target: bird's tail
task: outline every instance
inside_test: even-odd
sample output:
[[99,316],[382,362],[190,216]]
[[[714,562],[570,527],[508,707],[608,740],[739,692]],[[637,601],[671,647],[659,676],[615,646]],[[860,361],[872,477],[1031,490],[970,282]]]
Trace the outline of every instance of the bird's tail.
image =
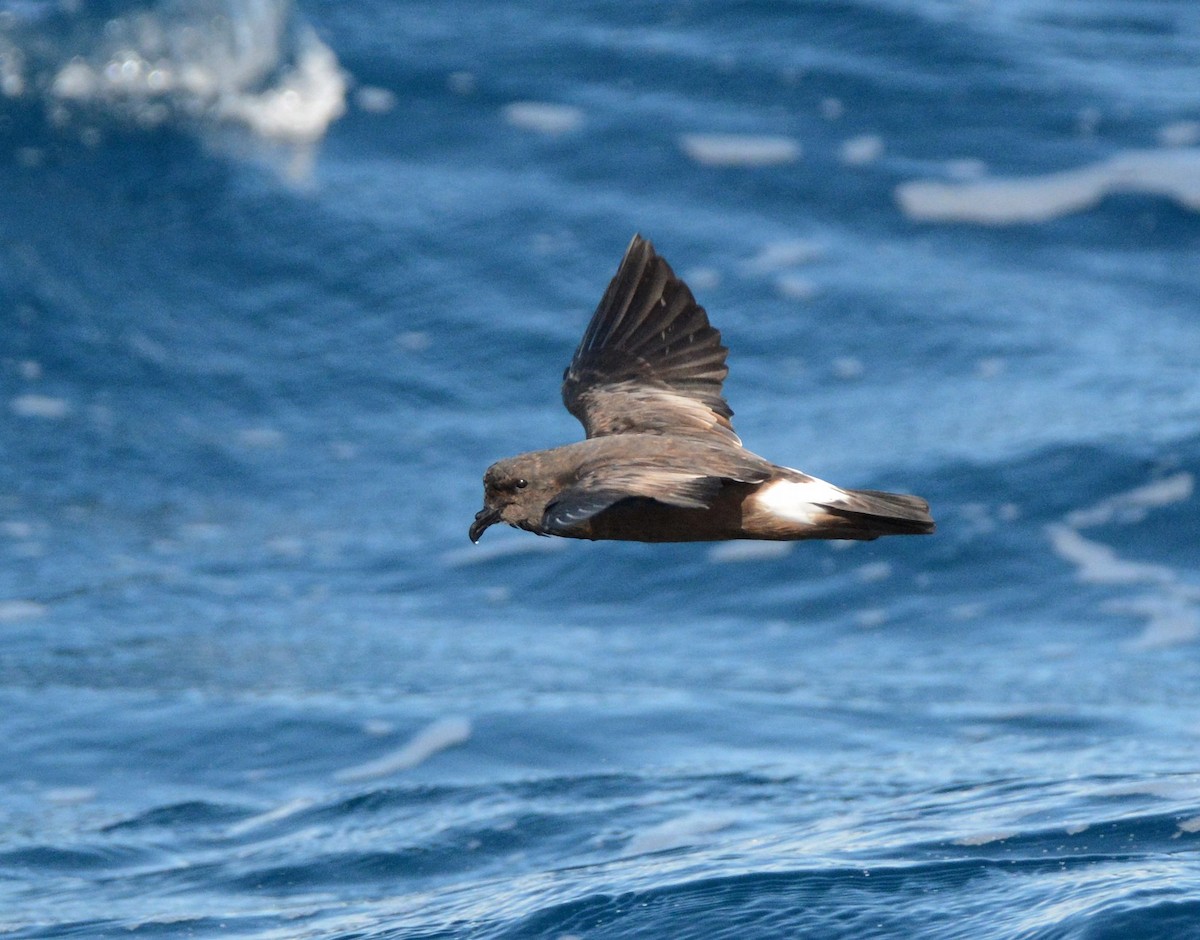
[[871,539],[884,535],[907,534],[929,534],[935,531],[935,523],[929,512],[929,505],[924,499],[911,495],[869,490],[843,490],[844,498],[821,505],[830,516],[823,522],[840,532],[834,538]]

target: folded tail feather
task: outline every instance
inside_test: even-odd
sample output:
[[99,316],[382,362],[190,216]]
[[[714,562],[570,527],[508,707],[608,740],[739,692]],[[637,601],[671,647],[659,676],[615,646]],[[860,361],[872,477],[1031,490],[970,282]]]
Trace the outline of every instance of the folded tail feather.
[[845,497],[836,503],[821,503],[821,507],[834,518],[828,521],[840,528],[844,525],[848,534],[842,537],[871,539],[880,535],[903,534],[930,534],[936,529],[926,501],[916,496],[869,490],[844,490]]

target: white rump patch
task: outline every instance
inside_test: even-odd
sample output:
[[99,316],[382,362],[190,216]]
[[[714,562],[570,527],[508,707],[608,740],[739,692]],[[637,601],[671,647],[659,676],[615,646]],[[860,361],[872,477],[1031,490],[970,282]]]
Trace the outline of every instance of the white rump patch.
[[845,491],[831,484],[815,478],[804,482],[780,480],[760,489],[757,494],[757,501],[760,507],[778,517],[801,524],[813,524],[824,512],[820,505],[839,504],[845,501]]

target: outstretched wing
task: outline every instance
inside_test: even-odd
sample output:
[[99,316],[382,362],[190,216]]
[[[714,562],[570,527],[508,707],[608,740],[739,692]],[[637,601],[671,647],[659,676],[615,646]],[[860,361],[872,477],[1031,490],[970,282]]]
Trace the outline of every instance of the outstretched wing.
[[655,252],[651,243],[635,234],[564,375],[562,393],[565,407],[582,422],[588,438],[623,433],[717,434],[730,443],[740,443],[731,426],[732,411],[722,396],[722,383],[728,372],[725,362],[728,351],[687,286]]
[[[654,456],[602,462],[582,466],[574,483],[565,489],[548,505],[542,521],[543,530],[558,535],[627,498],[650,499],[669,506],[692,509],[709,509],[721,488],[726,482],[758,483],[770,478],[774,469],[771,464],[750,452],[714,440],[711,445],[701,442],[693,443],[676,454],[670,444],[664,445],[664,452]],[[702,460],[694,459],[698,447],[704,451]]]

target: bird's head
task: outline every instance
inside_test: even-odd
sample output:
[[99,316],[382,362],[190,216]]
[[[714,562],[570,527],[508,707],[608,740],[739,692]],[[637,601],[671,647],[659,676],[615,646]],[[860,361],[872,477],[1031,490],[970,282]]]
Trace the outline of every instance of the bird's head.
[[534,455],[525,454],[495,462],[484,474],[484,507],[477,513],[469,531],[472,542],[477,542],[487,527],[500,522],[539,533],[539,527],[547,505],[558,489],[553,480],[547,478]]

